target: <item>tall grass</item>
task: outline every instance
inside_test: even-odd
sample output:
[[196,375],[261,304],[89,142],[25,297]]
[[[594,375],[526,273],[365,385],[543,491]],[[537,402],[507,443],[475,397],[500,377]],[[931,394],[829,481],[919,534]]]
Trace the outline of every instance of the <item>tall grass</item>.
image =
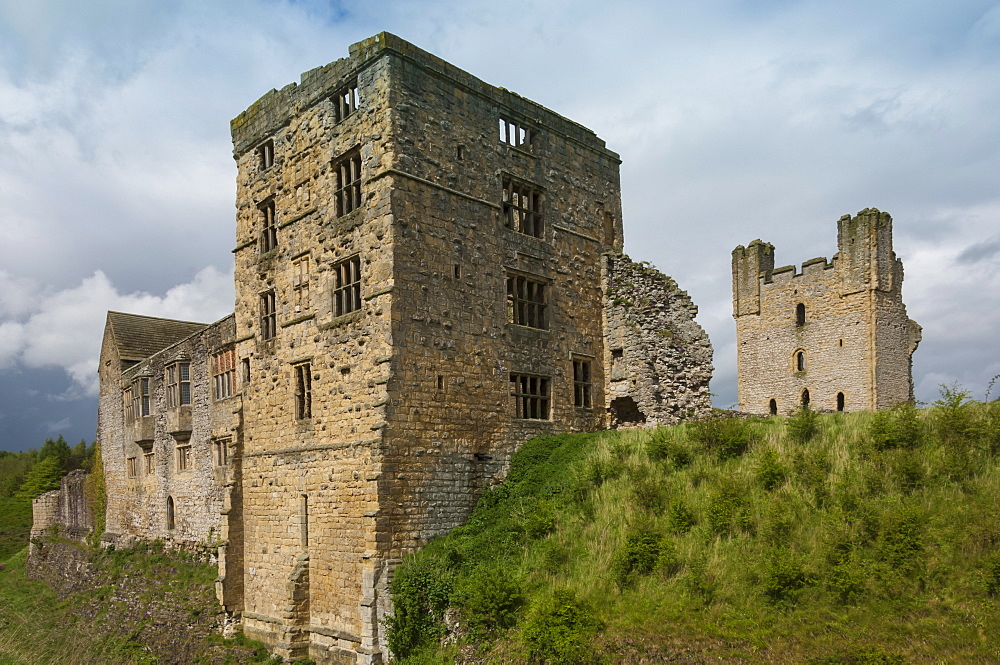
[[[486,662],[510,660],[559,663],[628,662],[647,652],[701,654],[711,658],[757,662],[995,662],[1000,659],[1000,467],[1000,404],[977,404],[951,389],[930,410],[906,405],[878,414],[798,414],[790,418],[737,419],[654,430],[551,437],[527,443],[514,460],[510,481],[486,495],[468,524],[407,560],[400,572],[419,567],[439,591],[424,634],[397,646],[396,653],[411,662],[440,662],[441,654],[430,656],[445,630],[439,619],[450,604],[465,619],[458,626],[479,626],[464,637]],[[451,591],[496,578],[501,570],[507,602],[504,622],[480,622],[475,597]],[[395,587],[397,598],[415,600],[406,588]],[[418,599],[410,610],[429,604]]]

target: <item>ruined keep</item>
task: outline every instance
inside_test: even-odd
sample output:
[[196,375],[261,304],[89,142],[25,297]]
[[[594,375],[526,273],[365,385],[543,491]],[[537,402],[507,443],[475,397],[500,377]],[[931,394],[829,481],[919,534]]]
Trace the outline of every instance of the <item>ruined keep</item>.
[[99,429],[108,497],[106,542],[161,538],[171,543],[219,546],[218,598],[249,636],[261,639],[286,658],[310,657],[321,663],[382,663],[386,652],[381,621],[392,610],[387,586],[400,557],[465,521],[482,487],[501,479],[516,445],[538,434],[602,429],[613,422],[652,425],[708,412],[711,348],[689,297],[670,279],[623,256],[618,157],[593,132],[507,90],[496,88],[390,34],[383,33],[350,47],[350,57],[303,74],[301,83],[271,91],[231,122],[237,178],[234,314],[210,325],[109,312],[101,355]]
[[883,409],[913,399],[912,356],[921,338],[921,327],[908,318],[902,299],[903,266],[892,249],[892,220],[888,213],[866,208],[853,217],[845,215],[838,222],[838,251],[829,262],[824,256],[804,262],[800,272],[792,265],[774,268],[774,246],[757,240],[735,248],[732,254],[734,313],[737,329],[738,398],[740,411],[762,415],[794,412],[803,403],[820,410],[851,411]]

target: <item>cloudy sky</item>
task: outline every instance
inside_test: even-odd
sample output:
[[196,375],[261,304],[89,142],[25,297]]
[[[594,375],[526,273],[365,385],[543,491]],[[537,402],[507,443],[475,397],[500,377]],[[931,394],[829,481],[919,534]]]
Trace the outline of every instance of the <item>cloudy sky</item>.
[[959,382],[982,398],[1000,359],[1000,2],[967,0],[755,1],[750,0],[634,1],[402,0],[282,1],[0,0],[0,293],[0,449],[25,450],[60,432],[71,442],[95,438],[96,364],[107,309],[210,322],[233,310],[234,171],[228,122],[268,90],[298,80],[302,72],[347,55],[348,44],[388,30],[496,85],[507,87],[593,129],[621,156],[626,249],[634,259],[652,262],[691,292],[715,347],[714,393],[721,407],[735,403],[735,358],[729,259],[733,247],[759,237],[776,245],[778,265],[835,253],[837,218],[871,206],[890,212],[894,217],[895,249],[907,267],[904,295],[911,316],[924,326],[924,340],[913,362],[918,399],[932,401],[941,383]]

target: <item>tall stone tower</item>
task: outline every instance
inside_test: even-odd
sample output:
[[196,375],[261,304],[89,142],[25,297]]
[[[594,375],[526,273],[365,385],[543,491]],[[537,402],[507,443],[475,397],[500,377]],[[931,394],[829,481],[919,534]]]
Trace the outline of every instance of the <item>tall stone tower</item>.
[[352,45],[349,57],[303,74],[301,82],[267,94],[231,123],[237,167],[236,354],[243,361],[243,538],[243,611],[244,630],[291,656],[378,661],[384,648],[380,622],[389,608],[387,585],[395,562],[433,537],[463,523],[482,484],[503,469],[517,442],[553,431],[600,429],[603,422],[602,254],[622,247],[618,156],[590,131],[513,93],[492,86],[388,33]]
[[829,263],[824,256],[804,262],[799,272],[793,265],[774,268],[774,246],[757,240],[734,249],[732,256],[734,312],[737,329],[738,395],[740,411],[759,414],[789,413],[804,404],[823,410],[850,411],[882,409],[913,398],[912,356],[921,338],[921,327],[908,318],[902,299],[903,268],[892,249],[892,219],[887,213],[867,208],[853,217],[846,215],[838,221],[838,252]]

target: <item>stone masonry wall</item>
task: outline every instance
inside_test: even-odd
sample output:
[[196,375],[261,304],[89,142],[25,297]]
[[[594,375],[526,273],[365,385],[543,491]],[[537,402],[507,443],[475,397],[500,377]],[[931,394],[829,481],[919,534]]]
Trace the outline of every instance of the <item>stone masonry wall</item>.
[[606,325],[605,364],[609,369],[608,409],[612,426],[651,426],[675,424],[682,419],[707,415],[711,410],[709,383],[712,372],[712,348],[706,333],[695,320],[697,309],[687,294],[670,278],[647,264],[635,263],[623,254],[608,254],[604,273]]

